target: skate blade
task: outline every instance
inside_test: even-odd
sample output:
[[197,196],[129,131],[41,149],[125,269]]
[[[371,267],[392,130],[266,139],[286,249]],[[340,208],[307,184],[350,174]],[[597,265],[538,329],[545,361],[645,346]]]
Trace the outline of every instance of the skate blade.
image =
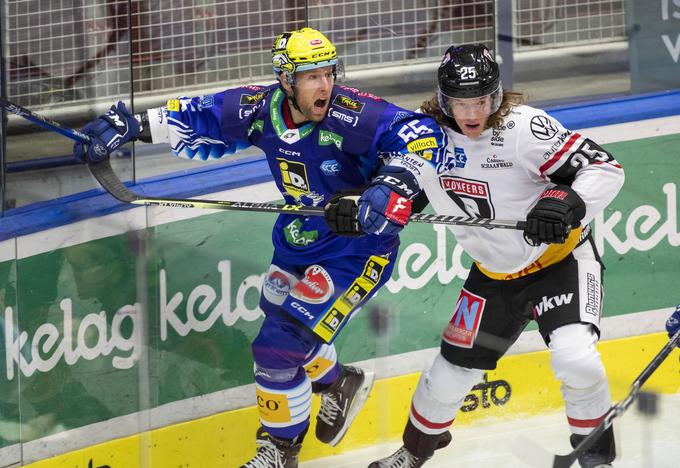
[[373,385],[375,377],[374,372],[364,372],[364,380],[361,387],[357,392],[350,406],[346,420],[344,425],[335,437],[327,444],[331,446],[335,446],[340,443],[340,442],[346,433],[349,427],[364,405],[369,395]]

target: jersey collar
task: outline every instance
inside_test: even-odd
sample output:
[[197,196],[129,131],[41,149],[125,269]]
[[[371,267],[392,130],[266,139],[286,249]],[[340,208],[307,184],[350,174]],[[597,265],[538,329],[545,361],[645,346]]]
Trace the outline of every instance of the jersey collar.
[[285,142],[289,144],[292,144],[306,137],[313,131],[316,126],[316,122],[309,122],[299,128],[290,128],[287,126],[283,117],[282,105],[285,100],[285,94],[280,87],[274,91],[270,105],[270,114],[273,127],[278,137]]

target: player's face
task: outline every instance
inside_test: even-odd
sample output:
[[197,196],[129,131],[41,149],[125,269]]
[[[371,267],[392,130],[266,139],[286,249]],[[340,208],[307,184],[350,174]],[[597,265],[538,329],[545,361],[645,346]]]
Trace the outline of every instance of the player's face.
[[298,104],[306,120],[320,122],[325,116],[328,108],[334,82],[333,67],[329,66],[295,73],[295,96]]
[[491,96],[485,96],[483,97],[466,99],[448,98],[448,104],[456,122],[464,134],[470,138],[475,139],[479,137],[484,130],[488,119],[491,113]]

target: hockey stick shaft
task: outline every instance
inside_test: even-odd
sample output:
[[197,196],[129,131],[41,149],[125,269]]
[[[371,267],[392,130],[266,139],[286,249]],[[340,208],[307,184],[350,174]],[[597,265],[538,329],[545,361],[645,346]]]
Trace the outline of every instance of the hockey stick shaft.
[[0,102],[2,103],[2,107],[9,112],[26,119],[50,131],[53,131],[58,133],[77,142],[90,143],[90,138],[89,136],[78,131],[64,126],[52,120],[37,114],[23,107],[9,101],[4,98],[0,97]]
[[676,332],[639,375],[631,385],[631,389],[626,398],[615,405],[612,408],[600,424],[577,445],[572,452],[566,455],[555,455],[553,468],[568,468],[589,448],[596,442],[599,438],[612,424],[615,418],[622,415],[630,406],[637,396],[641,388],[644,384],[658,368],[678,344],[680,340],[680,332]]
[[[266,203],[240,202],[217,200],[200,200],[152,197],[146,197],[132,191],[122,183],[112,170],[108,161],[87,164],[93,175],[107,192],[117,199],[123,202],[141,205],[248,211],[287,213],[294,213],[307,216],[324,216],[324,207],[285,204],[285,205]],[[448,215],[415,213],[410,216],[409,221],[423,223],[453,225],[504,229],[525,230],[525,221],[511,221],[482,218],[472,218]],[[2,105],[8,111],[24,118],[50,131],[54,131],[75,141],[85,143],[91,142],[89,136],[44,117],[2,98]]]

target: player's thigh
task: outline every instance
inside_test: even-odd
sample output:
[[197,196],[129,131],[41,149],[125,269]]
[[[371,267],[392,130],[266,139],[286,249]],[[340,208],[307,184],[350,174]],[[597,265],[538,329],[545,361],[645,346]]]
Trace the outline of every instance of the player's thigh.
[[278,308],[286,313],[309,329],[325,343],[331,343],[350,318],[390,277],[393,266],[391,259],[396,258],[396,251],[378,255],[362,255],[340,256],[322,260],[317,263],[300,267],[302,274],[299,280],[292,287]]
[[514,313],[509,296],[511,289],[509,282],[491,279],[483,275],[474,264],[456,302],[451,303],[452,317],[443,334],[441,345],[441,352],[445,359],[451,363],[462,367],[480,369],[494,369],[498,360],[517,338],[528,322],[527,318]]
[[578,247],[566,258],[561,262],[548,268],[532,286],[529,295],[529,303],[539,327],[540,332],[545,342],[549,343],[550,333],[562,326],[577,323],[590,323],[599,334],[599,325],[602,309],[603,290],[602,277],[602,266],[594,254],[593,246],[587,242]]

